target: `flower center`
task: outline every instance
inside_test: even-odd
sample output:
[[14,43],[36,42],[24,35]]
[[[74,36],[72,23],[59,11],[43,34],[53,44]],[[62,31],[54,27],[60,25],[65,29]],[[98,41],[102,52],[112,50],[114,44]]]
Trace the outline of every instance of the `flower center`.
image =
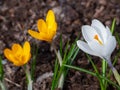
[[95,34],[94,39],[98,41],[99,44],[103,45],[102,41],[99,39],[98,35],[96,35]]

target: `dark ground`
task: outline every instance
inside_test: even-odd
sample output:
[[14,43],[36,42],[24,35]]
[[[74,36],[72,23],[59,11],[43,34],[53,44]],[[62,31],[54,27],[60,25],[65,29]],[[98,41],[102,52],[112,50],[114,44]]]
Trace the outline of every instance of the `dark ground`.
[[[47,11],[50,9],[54,10],[57,20],[58,25],[58,29],[56,37],[59,37],[61,32],[63,35],[63,39],[65,43],[69,39],[72,43],[76,37],[77,37],[79,32],[81,32],[81,31],[80,27],[85,24],[90,24],[92,19],[96,18],[103,22],[106,25],[110,26],[113,19],[113,17],[117,19],[115,32],[117,32],[120,36],[120,0],[58,0],[7,0],[0,0],[0,54],[3,55],[3,49],[6,47],[10,47],[14,43],[22,43],[26,40],[29,40],[31,44],[35,43],[39,46],[39,50],[38,55],[36,69],[35,73],[34,90],[50,90],[54,65],[55,57],[54,51],[50,51],[50,46],[47,42],[39,41],[31,37],[27,34],[27,30],[30,29],[37,29],[36,24],[37,20],[40,18],[45,18]],[[100,90],[99,82],[98,82],[97,78],[94,77],[85,73],[73,70],[70,70],[64,84],[64,90]],[[13,66],[10,62],[8,62],[4,65],[5,75],[5,81],[7,84],[8,90],[26,90],[25,74],[22,68]],[[90,70],[94,70],[93,69],[91,65],[87,59],[84,53],[80,51],[76,59],[73,64],[74,65],[85,68]],[[98,68],[101,70],[101,61],[100,59],[96,57],[92,57]],[[120,58],[119,56],[117,64],[115,65],[118,71],[120,71]],[[116,49],[117,50],[112,54],[113,58],[118,51],[120,47],[118,45]],[[114,87],[110,86],[107,90],[116,90]],[[42,76],[45,76],[45,74],[47,78],[41,80]],[[57,45],[59,44],[59,40],[56,40],[55,43]],[[113,77],[110,78],[114,81],[115,81]],[[5,59],[4,56],[3,59]]]

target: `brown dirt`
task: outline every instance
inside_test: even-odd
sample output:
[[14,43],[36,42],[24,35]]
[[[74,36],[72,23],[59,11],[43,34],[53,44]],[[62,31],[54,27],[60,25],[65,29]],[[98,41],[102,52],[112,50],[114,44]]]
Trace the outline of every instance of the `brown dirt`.
[[[29,35],[27,34],[27,30],[30,29],[37,29],[36,25],[36,21],[40,18],[45,18],[46,14],[46,12],[50,9],[54,10],[57,19],[58,25],[58,29],[56,37],[60,38],[59,37],[61,32],[63,35],[63,39],[65,42],[69,39],[72,43],[77,36],[78,36],[81,31],[80,27],[85,24],[90,24],[92,19],[96,18],[97,19],[101,20],[104,24],[110,26],[112,22],[113,18],[116,18],[116,27],[115,32],[118,32],[119,36],[120,34],[120,1],[118,0],[0,0],[0,54],[3,55],[3,51],[5,47],[10,47],[14,43],[20,43],[22,44],[25,40],[29,40],[32,45],[35,44],[39,47],[37,62],[35,73],[34,90],[50,90],[52,78],[52,74],[54,66],[55,56],[54,52],[50,50],[50,44],[47,43],[42,41],[39,41],[33,38]],[[63,90],[100,90],[99,82],[98,82],[97,78],[94,77],[85,73],[79,72],[71,69],[66,78]],[[10,62],[8,62],[4,65],[5,75],[5,81],[9,90],[26,90],[25,74],[22,68],[13,66]],[[80,51],[73,64],[74,65],[85,68],[90,70],[94,70],[93,69],[91,65],[88,61],[84,53]],[[92,57],[98,68],[101,69],[101,63],[100,59],[96,57]],[[46,74],[46,72],[49,76],[49,77],[41,81],[39,81],[39,77]],[[120,56],[117,65],[116,63],[116,67],[120,72]],[[115,55],[118,51],[120,47],[118,46],[113,54],[113,58]],[[116,90],[115,88],[110,85],[107,90]],[[59,40],[56,40],[55,43],[58,47],[59,45]],[[2,59],[6,60],[4,57]],[[110,78],[113,79],[114,81],[114,78]]]

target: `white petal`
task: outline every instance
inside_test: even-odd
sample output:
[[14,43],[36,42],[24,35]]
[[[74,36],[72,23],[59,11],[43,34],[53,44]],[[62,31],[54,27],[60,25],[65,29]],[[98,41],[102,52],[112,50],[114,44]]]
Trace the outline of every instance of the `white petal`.
[[114,50],[116,46],[116,40],[114,36],[110,36],[107,41],[106,45],[105,46],[105,51],[104,49],[105,56],[110,55],[111,55],[111,54]]
[[96,54],[92,49],[91,50],[88,44],[80,40],[77,41],[77,46],[83,51],[86,53],[90,54],[91,55],[98,56],[100,55]]
[[100,35],[101,37],[102,35],[102,41],[103,39],[104,43],[106,43],[108,35],[107,36],[107,31],[105,27],[99,20],[95,19],[93,21],[92,19],[92,24],[90,25],[96,29],[96,30]]
[[103,50],[104,46],[99,44],[97,41],[93,40],[94,41],[88,42],[89,47],[96,53],[97,53],[99,57],[103,57]]
[[111,36],[112,36],[112,34],[108,26],[106,26],[108,37]]
[[82,26],[82,32],[84,39],[88,42],[93,40],[94,39],[94,35],[97,34],[96,30],[90,26],[89,25],[86,25]]

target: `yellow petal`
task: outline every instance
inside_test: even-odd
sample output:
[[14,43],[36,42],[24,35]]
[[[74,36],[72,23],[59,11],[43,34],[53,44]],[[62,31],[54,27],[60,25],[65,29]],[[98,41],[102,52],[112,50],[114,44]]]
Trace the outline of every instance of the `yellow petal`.
[[52,27],[52,30],[50,31],[56,32],[57,28],[57,23],[55,22]]
[[33,30],[28,30],[28,33],[33,37],[37,39],[46,41],[51,42],[53,38],[56,33],[57,28],[57,24],[55,20],[55,16],[53,11],[51,10],[49,10],[46,17],[46,23],[43,19],[39,19],[37,23],[37,25],[39,32],[31,31]]
[[46,17],[46,21],[48,28],[52,26],[53,26],[53,25],[55,21],[55,16],[53,11],[51,10],[49,10]]
[[25,53],[26,54],[30,53],[30,43],[27,41],[26,41],[23,46],[23,49]]
[[31,57],[31,53],[29,53],[26,57],[25,54],[22,58],[21,64],[23,64],[23,65],[27,63],[30,59]]
[[[23,54],[22,55],[21,57],[17,57],[17,56],[14,58],[13,63],[15,66],[21,66],[27,63],[30,59],[31,58],[27,58],[27,56]],[[23,51],[23,53],[24,53],[24,52]]]
[[37,32],[32,30],[28,30],[28,33],[33,37],[37,39],[40,39],[40,33]]
[[39,19],[37,23],[37,25],[39,32],[42,32],[47,33],[47,27],[45,21],[43,19]]
[[16,66],[21,66],[25,64],[22,62],[20,62],[16,60],[12,63]]
[[46,41],[51,42],[51,38],[49,34],[43,33],[41,31],[40,36],[40,40],[42,40]]
[[10,61],[13,62],[14,56],[11,50],[9,49],[5,49],[4,52],[5,57]]
[[28,33],[33,37],[40,40],[49,41],[47,42],[51,41],[51,37],[46,33],[40,32],[40,33],[30,30],[28,30]]
[[49,28],[49,33],[48,33],[51,38],[52,39],[53,39],[56,33],[57,27],[57,23],[54,23],[52,28],[50,30]]
[[27,63],[30,58],[31,54],[30,56],[30,45],[28,41],[26,41],[23,46],[23,53],[24,53],[22,58],[25,63]]
[[13,54],[16,54],[17,55],[22,53],[22,47],[18,44],[13,44],[12,49]]
[[7,49],[5,49],[4,52],[5,57],[10,61],[16,66],[20,66],[25,64],[29,61],[31,56],[30,49],[30,45],[28,41],[26,41],[23,46],[23,48],[18,44],[13,44],[12,49],[13,50]]

